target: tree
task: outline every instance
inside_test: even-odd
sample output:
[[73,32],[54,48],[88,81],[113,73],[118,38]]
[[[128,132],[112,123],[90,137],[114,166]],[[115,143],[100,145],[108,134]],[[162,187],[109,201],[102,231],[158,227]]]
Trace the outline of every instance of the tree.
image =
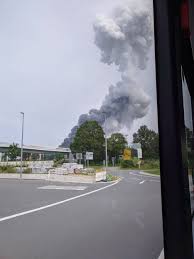
[[20,151],[18,147],[18,144],[13,143],[13,144],[9,146],[8,151],[8,158],[9,156],[10,160],[15,161],[17,157],[18,155],[19,157]]
[[103,160],[105,155],[104,146],[105,141],[104,137],[104,133],[102,127],[95,121],[87,121],[81,125],[77,130],[76,134],[70,146],[72,153],[79,152],[77,153],[93,152],[94,154],[94,160],[95,162],[99,162]]
[[117,160],[120,154],[121,155],[122,155],[124,150],[127,146],[127,141],[124,136],[120,133],[114,133],[114,135],[113,133],[109,139],[108,137],[108,152],[110,157],[116,157]]
[[133,134],[133,142],[136,143],[141,143],[143,155],[143,158],[155,159],[159,159],[159,134],[152,130],[148,129],[148,127],[144,125],[139,128],[137,132]]

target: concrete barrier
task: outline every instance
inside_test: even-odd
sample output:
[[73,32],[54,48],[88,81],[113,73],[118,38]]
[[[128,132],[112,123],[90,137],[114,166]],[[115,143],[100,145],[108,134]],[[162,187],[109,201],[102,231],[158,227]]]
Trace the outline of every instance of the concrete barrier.
[[[53,161],[23,161],[23,166],[25,166],[31,168],[43,168],[41,167],[48,168],[52,168],[54,163]],[[6,162],[0,162],[0,166],[7,166],[20,167],[21,162],[19,161],[8,161]]]
[[[40,173],[36,174],[35,173],[31,174],[22,174],[22,179],[31,180],[40,180],[55,181],[60,182],[79,183],[93,183],[98,182],[104,180],[106,180],[106,172],[99,172],[93,175],[70,174],[66,175],[62,174],[63,175],[57,174],[47,174],[49,173],[44,174]],[[0,179],[20,179],[20,174],[16,173],[15,174],[7,173],[0,173]]]
[[103,172],[96,172],[96,182],[103,181],[107,180],[106,179],[106,171],[101,171]]
[[95,175],[74,175],[76,174],[62,175],[51,174],[48,176],[48,180],[53,181],[67,182],[72,183],[94,183],[96,182]]

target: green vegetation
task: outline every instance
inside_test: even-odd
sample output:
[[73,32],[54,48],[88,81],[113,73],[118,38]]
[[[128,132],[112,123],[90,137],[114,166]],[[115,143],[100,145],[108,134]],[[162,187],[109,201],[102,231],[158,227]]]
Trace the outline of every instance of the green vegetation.
[[106,181],[110,182],[108,181],[114,181],[118,180],[118,177],[116,176],[110,175],[112,174],[107,174]]
[[0,166],[0,173],[17,173],[17,171],[16,167],[10,166]]
[[104,142],[105,144],[104,133],[102,127],[95,121],[87,121],[84,123],[78,128],[74,139],[70,146],[71,149],[73,153],[84,153],[87,151],[93,152],[94,154],[94,162],[99,162],[103,160],[104,158]]
[[10,158],[11,161],[15,161],[17,157],[18,155],[19,157],[20,151],[19,147],[18,149],[18,144],[13,143],[13,144],[9,146],[8,150],[8,154],[7,152],[9,158]]
[[56,160],[55,158],[54,162],[53,167],[58,167],[63,166],[61,165],[67,161],[63,158],[64,159]]
[[160,168],[160,164],[159,160],[143,160],[141,165],[141,169],[145,170],[154,169],[158,169]]
[[120,166],[122,169],[129,168],[134,168],[134,165],[133,160],[121,160]]
[[53,167],[58,167],[62,166],[63,163],[68,162],[64,157],[64,154],[58,153],[60,154],[56,154],[54,161],[54,163]]
[[144,160],[145,159],[159,159],[159,134],[155,132],[152,130],[148,129],[148,127],[144,125],[139,128],[137,132],[133,134],[133,143],[141,143],[142,151]]
[[24,174],[28,174],[32,173],[32,169],[31,168],[27,168],[23,170],[23,172]]
[[138,163],[139,160],[136,158],[132,160],[122,160],[120,164],[120,168],[123,169],[141,170],[152,173],[156,174],[160,174],[160,164],[159,160],[142,160],[141,162],[140,169]]
[[142,170],[146,173],[157,175],[160,175],[160,169],[150,169],[148,170]]
[[64,154],[61,153],[57,153],[55,156],[54,160],[57,161],[64,160]]
[[108,151],[109,157],[115,157],[116,159],[115,163],[116,162],[118,162],[119,156],[122,155],[123,155],[123,151],[127,146],[127,141],[124,136],[120,133],[114,133],[114,135],[113,133],[109,139],[108,137]]
[[[7,165],[5,166],[0,166],[0,173],[8,173],[12,174],[17,173],[19,172],[18,168],[14,166]],[[27,168],[23,166],[23,173],[27,174],[32,172],[32,169],[28,168]]]

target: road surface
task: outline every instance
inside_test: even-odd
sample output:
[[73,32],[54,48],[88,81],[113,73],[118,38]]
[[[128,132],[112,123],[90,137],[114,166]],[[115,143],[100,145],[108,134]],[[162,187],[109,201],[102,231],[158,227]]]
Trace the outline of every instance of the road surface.
[[56,259],[60,258],[71,259],[157,259],[163,247],[160,187],[159,178],[140,175],[138,172],[131,172],[127,171],[114,173],[123,178],[120,182],[114,184],[110,183],[98,183],[93,185],[85,184],[65,184],[34,180],[35,181],[25,180],[21,181],[17,180],[0,180],[0,258],[9,259]]

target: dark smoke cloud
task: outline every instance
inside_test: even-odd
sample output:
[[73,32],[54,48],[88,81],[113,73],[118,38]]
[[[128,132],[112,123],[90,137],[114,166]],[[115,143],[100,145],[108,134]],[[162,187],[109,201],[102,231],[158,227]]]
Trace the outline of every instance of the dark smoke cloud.
[[128,5],[124,7],[119,7],[114,10],[112,17],[107,17],[102,15],[98,16],[93,26],[95,34],[95,43],[101,52],[101,61],[109,65],[115,64],[121,73],[121,80],[115,85],[111,85],[108,92],[99,110],[95,109],[91,109],[88,114],[82,114],[79,118],[78,125],[73,128],[67,139],[64,140],[63,146],[69,146],[75,135],[78,127],[86,121],[95,120],[104,127],[105,117],[106,114],[106,133],[112,133],[118,131],[125,127],[130,128],[134,120],[143,117],[147,114],[150,102],[150,97],[146,94],[138,83],[138,81],[134,75],[136,71],[146,69],[149,51],[152,44],[153,29],[152,22],[152,13],[150,9],[142,6],[140,8]]

